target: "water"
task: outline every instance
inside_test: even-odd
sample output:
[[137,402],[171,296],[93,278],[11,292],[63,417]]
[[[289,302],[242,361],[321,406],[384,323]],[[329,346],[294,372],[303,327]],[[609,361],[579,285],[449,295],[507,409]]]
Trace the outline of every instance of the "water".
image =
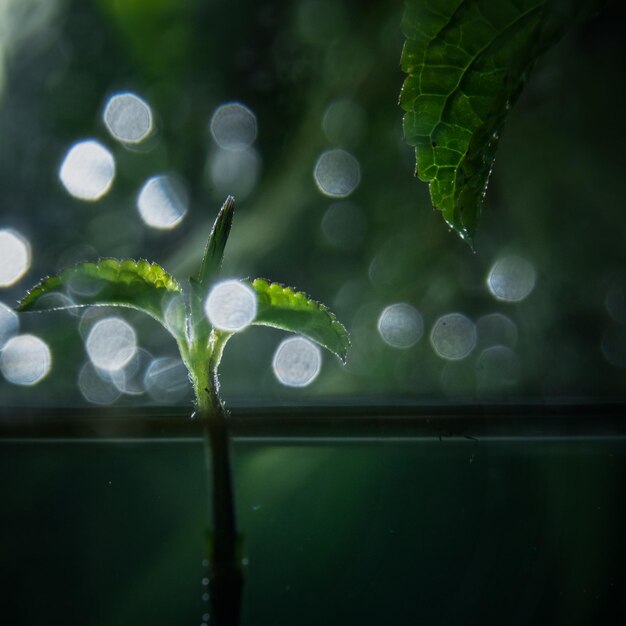
[[[233,458],[238,515],[248,561],[242,625],[303,626],[340,625],[609,624],[611,613],[622,603],[625,512],[623,493],[626,462],[626,440],[620,436],[536,436],[484,437],[416,436],[379,430],[350,438],[327,425],[327,436],[291,427],[286,435],[261,437],[250,428],[234,441]],[[47,624],[82,625],[199,625],[206,610],[202,587],[205,533],[209,518],[204,445],[198,437],[76,439],[5,439],[0,443],[1,499],[0,583],[6,622],[14,626]]]

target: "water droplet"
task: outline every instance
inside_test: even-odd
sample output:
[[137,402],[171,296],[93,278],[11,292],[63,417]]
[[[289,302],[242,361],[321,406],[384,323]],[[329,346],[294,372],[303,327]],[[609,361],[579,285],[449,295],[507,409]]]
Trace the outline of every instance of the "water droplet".
[[464,315],[459,313],[452,313],[440,317],[433,326],[430,337],[431,343],[436,353],[442,358],[452,360],[459,360],[468,356],[472,351],[476,344],[476,329],[474,323]]
[[28,241],[19,233],[12,229],[0,229],[0,288],[11,286],[21,279],[30,267],[31,261],[30,246]]
[[250,109],[239,103],[227,103],[217,108],[212,117],[210,124],[210,129],[215,142],[222,148],[228,150],[242,150],[248,147],[255,141],[257,134],[257,124],[256,117]]
[[149,226],[156,229],[170,230],[179,225],[186,214],[188,209],[188,201],[187,194],[182,184],[174,177],[167,175],[161,175],[150,178],[144,185],[137,198],[137,207],[144,222]]
[[284,385],[294,387],[304,387],[313,382],[321,370],[321,350],[310,341],[302,337],[294,337],[283,340],[276,350],[273,359],[273,371],[278,380]]
[[186,368],[179,358],[175,357],[162,357],[154,360],[148,367],[145,373],[144,380],[145,386],[152,399],[160,403],[173,403],[182,399],[189,391],[190,387],[188,375]]
[[137,349],[136,336],[134,329],[125,321],[117,317],[108,317],[95,323],[91,329],[86,341],[86,349],[92,363],[99,369],[111,372],[122,368],[127,365],[134,355]]
[[236,280],[228,280],[217,284],[212,289],[205,303],[205,312],[212,325],[221,330],[233,332],[241,331],[254,321],[257,311],[257,301],[255,292],[249,287]]
[[18,333],[19,329],[19,319],[17,313],[0,301],[0,351],[6,342]]
[[347,197],[354,191],[359,184],[361,175],[359,163],[356,158],[346,151],[341,149],[334,149],[325,152],[319,157],[314,170],[314,178],[319,189],[323,194],[333,197]]
[[100,199],[110,190],[115,174],[115,161],[110,151],[97,141],[93,140],[86,140],[74,144],[69,150],[64,158],[59,171],[59,177],[66,190],[75,198],[87,201],[94,201]]
[[128,92],[114,95],[107,102],[103,115],[104,122],[109,132],[114,138],[123,143],[134,144],[139,143],[149,136],[153,129],[153,117],[149,105],[135,94]]
[[48,374],[51,368],[51,355],[48,345],[38,337],[28,334],[14,336],[6,342],[0,354],[0,370],[9,383],[28,386],[37,384]]
[[536,278],[535,270],[532,264],[523,258],[516,256],[507,256],[499,259],[495,262],[490,271],[487,280],[487,284],[490,292],[498,300],[510,302],[519,302],[523,300],[530,294],[534,287]]
[[397,303],[386,307],[382,312],[378,320],[378,330],[383,340],[392,347],[404,349],[409,348],[417,343],[422,336],[423,332],[423,319],[419,312],[412,306],[406,303]]

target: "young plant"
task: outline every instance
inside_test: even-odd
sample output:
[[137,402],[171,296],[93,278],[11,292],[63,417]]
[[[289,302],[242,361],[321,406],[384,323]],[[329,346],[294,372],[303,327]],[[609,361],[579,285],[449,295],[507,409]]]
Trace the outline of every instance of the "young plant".
[[[98,305],[129,307],[146,313],[161,323],[176,341],[195,393],[195,418],[201,420],[205,428],[211,453],[213,516],[213,530],[208,542],[208,551],[212,622],[217,626],[235,626],[239,620],[243,578],[238,546],[229,454],[228,420],[219,392],[218,369],[226,343],[238,331],[250,324],[270,326],[303,335],[327,349],[345,362],[350,341],[346,330],[327,307],[310,299],[303,293],[262,279],[216,282],[233,218],[235,200],[229,196],[219,212],[208,241],[198,278],[190,278],[190,288],[187,300],[179,283],[159,265],[145,261],[103,259],[95,263],[87,262],[65,269],[59,274],[42,280],[19,302],[18,311],[39,311]],[[72,294],[62,305],[51,294]],[[68,290],[78,283],[81,289]]]

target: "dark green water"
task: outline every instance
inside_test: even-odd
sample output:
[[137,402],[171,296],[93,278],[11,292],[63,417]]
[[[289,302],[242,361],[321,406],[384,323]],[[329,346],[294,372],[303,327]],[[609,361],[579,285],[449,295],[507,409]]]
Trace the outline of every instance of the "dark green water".
[[[292,441],[240,439],[234,443],[234,466],[238,513],[248,562],[243,613],[244,626],[398,625],[545,624],[620,624],[624,593],[626,440],[622,439],[446,440],[431,439],[402,442],[397,440],[333,441],[304,444]],[[202,598],[204,534],[209,518],[204,449],[200,440],[148,442],[5,442],[0,444],[0,585],[5,625],[17,626],[65,625],[96,626],[199,626],[207,607]]]

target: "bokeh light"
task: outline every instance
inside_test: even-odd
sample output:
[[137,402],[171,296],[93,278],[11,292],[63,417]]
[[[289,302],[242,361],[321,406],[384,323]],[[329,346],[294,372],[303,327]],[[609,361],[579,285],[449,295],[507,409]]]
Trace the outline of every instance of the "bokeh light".
[[450,313],[439,318],[435,323],[431,331],[430,339],[433,348],[439,357],[446,359],[451,360],[459,360],[468,356],[473,350],[476,344],[476,329],[474,323],[464,315],[459,313]]
[[103,405],[107,405],[111,404],[120,398],[122,393],[110,377],[105,376],[103,371],[99,371],[91,362],[86,362],[81,368],[78,377],[78,386],[81,393],[86,400],[94,404]]
[[619,280],[613,282],[607,290],[605,300],[605,306],[608,313],[612,319],[619,323],[626,324],[626,280]]
[[206,172],[210,185],[214,195],[221,198],[228,194],[234,194],[239,201],[247,197],[256,187],[261,169],[261,160],[255,149],[249,148],[243,150],[233,151],[218,149],[211,152],[207,161]]
[[325,111],[322,120],[322,127],[327,139],[331,144],[347,146],[357,144],[363,136],[366,129],[367,120],[364,109],[355,101],[349,98],[342,98],[331,102]]
[[52,361],[50,349],[44,341],[34,335],[24,334],[13,337],[6,342],[0,354],[0,370],[7,381],[17,385],[29,386],[34,385],[41,381],[50,372]]
[[626,368],[626,327],[622,326],[612,326],[605,330],[601,343],[601,350],[604,357],[608,363],[615,367]]
[[110,151],[96,140],[85,140],[75,144],[69,149],[62,162],[59,172],[59,179],[70,195],[78,199],[88,201],[95,201],[101,198],[110,190],[115,174],[115,161]]
[[21,279],[30,267],[31,261],[30,245],[26,238],[16,231],[12,229],[0,229],[0,288],[11,286]]
[[205,312],[212,325],[221,330],[232,332],[238,332],[244,329],[254,321],[257,311],[257,301],[255,292],[251,288],[237,280],[228,280],[217,284],[211,290],[205,302]]
[[535,285],[536,276],[534,266],[524,258],[517,256],[507,256],[499,259],[495,262],[490,271],[487,278],[487,285],[489,290],[494,297],[500,301],[515,302],[519,302],[525,299],[531,292]]
[[295,387],[305,387],[312,383],[320,372],[322,359],[320,349],[308,339],[298,336],[283,340],[278,347],[274,355],[272,364],[274,373],[279,382],[286,386]]
[[393,347],[403,349],[409,348],[417,343],[423,335],[423,320],[421,314],[412,306],[406,303],[397,303],[386,307],[382,312],[378,320],[377,328],[380,335],[387,344]]
[[349,196],[356,188],[359,185],[361,176],[359,163],[356,158],[346,151],[342,149],[334,149],[324,152],[318,159],[314,171],[314,177],[319,190],[327,196],[340,198]]
[[19,329],[19,319],[15,311],[0,301],[0,351],[6,342],[18,333]]
[[108,130],[113,137],[122,143],[133,144],[139,143],[148,137],[153,130],[153,116],[149,105],[135,94],[128,92],[114,95],[108,100],[103,113],[103,120]]
[[121,369],[132,359],[137,349],[136,335],[134,329],[125,321],[118,317],[107,317],[96,322],[91,329],[87,337],[85,344],[87,352],[91,361],[95,367],[109,372]]
[[137,208],[144,222],[153,229],[170,230],[179,225],[186,214],[188,209],[188,200],[186,191],[179,180],[169,175],[160,175],[151,178],[144,184],[137,198]]
[[363,241],[367,228],[367,223],[362,209],[350,202],[333,202],[326,211],[322,219],[321,225],[323,233],[329,243],[335,247],[347,251],[351,251],[356,250]]
[[210,125],[211,134],[218,146],[226,150],[242,150],[248,147],[255,141],[257,134],[257,120],[253,112],[246,106],[236,102],[224,104],[218,107],[211,118]]
[[146,370],[144,378],[144,382],[146,389],[153,400],[157,402],[167,404],[179,401],[190,393],[191,388],[187,371],[180,358],[174,357],[161,357],[152,361]]
[[482,346],[485,347],[501,344],[513,348],[517,345],[518,333],[517,326],[509,317],[497,312],[481,316],[477,321],[476,326],[478,343]]
[[496,394],[508,392],[517,386],[520,380],[521,372],[521,365],[520,360],[516,353],[507,346],[496,345],[485,349],[480,354],[476,362],[476,373],[477,389],[480,394]]

